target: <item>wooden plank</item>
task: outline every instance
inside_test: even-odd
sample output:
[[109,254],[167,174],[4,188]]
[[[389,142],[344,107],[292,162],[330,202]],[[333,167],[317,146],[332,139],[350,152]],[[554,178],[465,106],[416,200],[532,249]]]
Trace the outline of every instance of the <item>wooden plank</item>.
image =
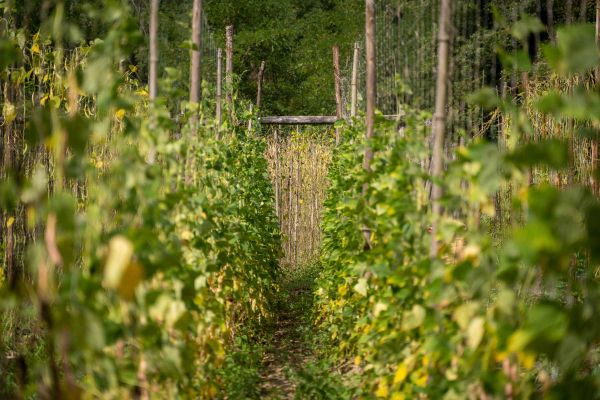
[[332,125],[339,119],[335,116],[268,116],[259,118],[262,124],[289,125]]
[[[259,118],[259,119],[262,124],[267,125],[333,125],[336,121],[341,120],[335,116],[267,116]],[[384,115],[383,118],[390,121],[394,121],[398,119],[398,115]]]

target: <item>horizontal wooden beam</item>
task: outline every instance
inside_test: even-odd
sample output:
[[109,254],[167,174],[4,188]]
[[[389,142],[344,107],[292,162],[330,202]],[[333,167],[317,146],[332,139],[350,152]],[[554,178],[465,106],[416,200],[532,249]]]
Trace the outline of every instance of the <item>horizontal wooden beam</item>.
[[330,125],[334,124],[337,120],[337,116],[268,116],[259,118],[262,124],[275,125],[321,125],[326,124]]
[[[264,117],[260,117],[259,119],[262,124],[269,125],[333,125],[339,119],[335,116],[268,116]],[[385,115],[384,118],[388,120],[396,120],[398,115]]]

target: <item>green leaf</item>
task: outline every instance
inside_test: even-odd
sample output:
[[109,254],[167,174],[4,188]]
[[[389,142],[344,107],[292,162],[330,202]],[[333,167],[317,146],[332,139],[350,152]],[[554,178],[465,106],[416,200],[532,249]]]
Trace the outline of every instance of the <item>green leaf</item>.
[[550,66],[557,72],[565,75],[583,73],[590,71],[599,65],[600,57],[600,53],[596,43],[594,26],[590,24],[576,24],[557,29],[557,43],[556,47],[548,46],[544,47],[544,54]]

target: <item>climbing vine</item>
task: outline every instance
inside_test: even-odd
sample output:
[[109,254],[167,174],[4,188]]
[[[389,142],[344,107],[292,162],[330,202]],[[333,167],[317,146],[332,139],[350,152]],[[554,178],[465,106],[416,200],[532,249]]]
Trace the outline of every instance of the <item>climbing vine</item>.
[[[555,186],[550,179],[530,186],[531,170],[561,173],[569,167],[568,145],[556,138],[540,137],[530,140],[534,127],[525,106],[508,98],[498,98],[490,89],[471,96],[477,105],[501,110],[512,145],[501,148],[482,139],[458,150],[443,179],[445,215],[440,222],[440,253],[432,260],[427,255],[431,218],[428,212],[426,121],[430,116],[405,107],[404,127],[380,122],[376,137],[370,144],[376,151],[371,173],[361,169],[361,155],[366,144],[360,134],[362,127],[355,128],[346,144],[338,148],[330,174],[331,183],[323,222],[322,273],[318,282],[316,323],[336,345],[324,349],[336,362],[348,360],[344,373],[354,377],[355,393],[364,398],[528,398],[536,396],[594,398],[598,394],[597,302],[598,290],[597,271],[599,256],[597,245],[600,202],[585,185]],[[534,102],[536,112],[553,121],[575,120],[579,126],[595,126],[596,91],[586,84],[586,76],[597,67],[597,52],[592,27],[580,25],[559,29],[557,46],[547,46],[545,63],[552,76],[567,79],[583,77],[573,90],[543,92]],[[502,230],[494,226],[494,196],[502,187],[510,187],[514,195],[510,206],[511,222]],[[365,226],[372,230],[372,243],[368,249],[360,232]],[[573,131],[573,135],[596,135],[592,127]],[[533,22],[521,29],[537,29]],[[571,62],[586,58],[587,64]]]

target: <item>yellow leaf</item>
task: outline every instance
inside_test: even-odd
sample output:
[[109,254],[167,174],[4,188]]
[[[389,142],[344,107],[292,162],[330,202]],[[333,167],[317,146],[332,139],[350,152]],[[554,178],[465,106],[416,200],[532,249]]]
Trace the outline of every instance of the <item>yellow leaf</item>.
[[132,260],[133,256],[133,244],[126,238],[122,236],[115,236],[110,241],[108,247],[108,252],[104,268],[104,277],[103,282],[105,287],[117,290],[120,295],[127,299],[132,299],[136,288],[143,276],[143,270],[140,264]]
[[534,367],[536,359],[535,354],[530,352],[518,352],[518,357],[522,364],[525,369],[529,370]]
[[428,375],[427,374],[423,374],[423,375],[415,380],[415,385],[419,386],[420,387],[425,387],[427,383],[428,379]]
[[12,217],[9,217],[6,223],[6,227],[8,228],[12,226],[14,224],[15,218],[11,216]]
[[368,285],[367,280],[363,278],[359,278],[358,282],[353,288],[357,293],[363,296],[365,296],[367,295]]
[[381,398],[387,398],[389,394],[389,390],[387,380],[386,378],[382,378],[379,382],[378,387],[375,393],[376,397]]
[[392,394],[391,399],[392,400],[405,400],[406,398],[404,394],[397,392],[396,392]]
[[120,121],[125,117],[126,111],[123,109],[118,109],[115,113],[115,118]]
[[484,334],[484,326],[485,320],[481,317],[477,317],[472,320],[468,327],[467,332],[467,345],[472,349],[476,349],[480,344]]
[[395,385],[400,383],[404,381],[408,375],[408,369],[406,365],[407,364],[402,363],[400,364],[399,364],[395,374],[394,377],[393,382]]
[[375,317],[380,316],[378,315],[382,313],[381,312],[385,311],[388,309],[388,305],[386,303],[378,302],[377,302],[374,307],[374,315]]
[[7,101],[6,101],[3,106],[3,110],[2,110],[5,123],[11,123],[15,120],[17,115],[16,108],[13,104]]
[[135,290],[140,282],[143,278],[143,268],[136,260],[128,265],[121,280],[117,289],[120,295],[124,298],[128,300],[132,300],[135,294]]

